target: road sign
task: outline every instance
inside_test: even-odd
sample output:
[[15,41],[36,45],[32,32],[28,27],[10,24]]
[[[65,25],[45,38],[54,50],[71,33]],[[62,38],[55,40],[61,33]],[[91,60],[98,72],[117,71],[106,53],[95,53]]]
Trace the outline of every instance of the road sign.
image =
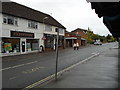
[[44,36],[43,35],[42,40],[46,40],[46,37]]

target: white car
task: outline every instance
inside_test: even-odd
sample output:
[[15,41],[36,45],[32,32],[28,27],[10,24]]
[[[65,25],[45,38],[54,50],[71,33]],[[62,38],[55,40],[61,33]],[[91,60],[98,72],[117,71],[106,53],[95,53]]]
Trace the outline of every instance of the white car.
[[94,45],[102,45],[102,42],[100,40],[96,40],[94,43]]

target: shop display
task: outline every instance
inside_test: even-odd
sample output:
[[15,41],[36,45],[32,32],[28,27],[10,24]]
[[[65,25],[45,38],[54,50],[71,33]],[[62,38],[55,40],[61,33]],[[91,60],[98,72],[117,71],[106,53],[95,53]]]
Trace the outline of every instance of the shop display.
[[11,43],[4,43],[4,49],[6,53],[7,51],[7,53],[11,51],[12,51],[12,47]]
[[27,50],[28,52],[31,51],[31,44],[29,43],[27,43]]
[[39,50],[39,46],[38,43],[32,43],[32,50]]
[[16,48],[17,52],[20,52],[19,45],[20,44],[16,44]]

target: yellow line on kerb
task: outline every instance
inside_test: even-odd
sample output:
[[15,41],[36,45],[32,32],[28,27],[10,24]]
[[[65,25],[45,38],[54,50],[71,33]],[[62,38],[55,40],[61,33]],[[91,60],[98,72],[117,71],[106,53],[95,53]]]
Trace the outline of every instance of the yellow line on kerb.
[[[93,55],[75,64],[74,64],[69,67],[62,70],[57,73],[57,75],[59,75],[73,68],[78,65],[83,63],[91,59],[96,56],[97,56],[101,53],[97,53]],[[49,80],[55,77],[55,74],[54,74],[52,75],[51,75],[35,83],[33,83],[33,84],[28,86],[21,90],[24,90],[34,88],[34,87],[44,83]]]
[[54,74],[50,76],[48,76],[48,77],[37,82],[33,84],[26,87],[24,87],[26,88],[22,90],[33,88],[34,87],[47,81],[51,79],[56,75]]

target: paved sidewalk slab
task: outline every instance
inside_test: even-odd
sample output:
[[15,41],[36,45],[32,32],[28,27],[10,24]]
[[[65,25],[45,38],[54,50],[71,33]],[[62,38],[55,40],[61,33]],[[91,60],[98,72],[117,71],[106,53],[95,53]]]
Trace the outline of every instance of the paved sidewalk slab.
[[85,63],[78,66],[63,74],[59,77],[58,81],[52,81],[49,83],[45,84],[42,86],[37,86],[37,88],[118,88],[118,49],[110,49],[110,50],[105,52]]

